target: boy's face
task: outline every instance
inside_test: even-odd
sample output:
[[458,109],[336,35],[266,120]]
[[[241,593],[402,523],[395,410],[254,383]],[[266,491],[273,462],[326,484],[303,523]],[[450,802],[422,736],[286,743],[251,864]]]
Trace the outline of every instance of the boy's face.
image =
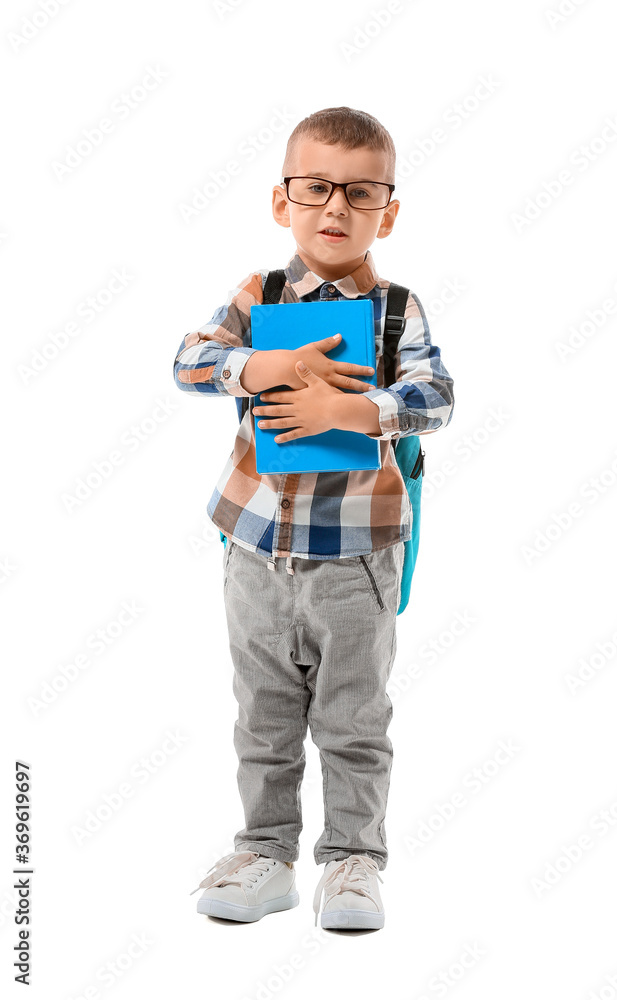
[[[336,188],[326,204],[321,206],[305,206],[289,201],[284,184],[274,186],[272,207],[275,220],[283,227],[291,227],[299,256],[312,271],[327,280],[337,280],[352,272],[363,262],[365,254],[376,238],[384,238],[391,232],[400,206],[399,200],[392,200],[384,210],[366,210],[350,207],[341,188]],[[299,176],[312,176],[336,182],[359,181],[387,182],[385,153],[364,148],[349,150],[311,140],[303,140],[297,146],[294,166],[288,173]],[[341,229],[346,235],[343,240],[332,242],[320,234],[327,227]]]

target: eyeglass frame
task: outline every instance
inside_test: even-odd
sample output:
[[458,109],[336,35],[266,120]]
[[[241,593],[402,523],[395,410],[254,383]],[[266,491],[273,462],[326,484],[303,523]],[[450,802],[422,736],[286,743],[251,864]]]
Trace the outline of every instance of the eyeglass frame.
[[[357,180],[343,183],[339,182],[334,182],[330,180],[312,175],[294,175],[281,178],[286,190],[287,196],[292,203],[302,205],[305,207],[324,207],[328,202],[332,196],[337,187],[341,187],[347,202],[352,209],[356,208],[363,211],[382,211],[390,205],[393,191],[395,190],[395,185],[385,182],[363,181]],[[347,187],[352,184],[368,183],[381,184],[389,188],[389,196],[386,205],[378,208],[363,208],[359,206],[351,205],[347,193]],[[332,189],[324,202],[318,205],[298,202],[290,198],[289,191],[289,181],[293,179],[314,179],[332,185]]]

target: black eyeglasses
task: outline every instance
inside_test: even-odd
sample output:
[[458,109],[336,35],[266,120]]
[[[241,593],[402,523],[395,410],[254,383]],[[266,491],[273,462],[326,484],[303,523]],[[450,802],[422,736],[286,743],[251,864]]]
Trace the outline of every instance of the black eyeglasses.
[[324,179],[310,176],[291,176],[282,178],[289,200],[295,203],[311,207],[324,206],[328,201],[336,187],[341,187],[348,203],[351,207],[363,210],[377,210],[384,209],[389,203],[396,185],[381,182],[363,181],[355,181],[343,183],[332,182]]

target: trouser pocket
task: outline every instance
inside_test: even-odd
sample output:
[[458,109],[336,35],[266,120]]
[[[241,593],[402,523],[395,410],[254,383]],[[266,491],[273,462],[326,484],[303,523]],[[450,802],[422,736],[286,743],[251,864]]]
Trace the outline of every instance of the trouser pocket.
[[385,607],[381,594],[374,575],[369,565],[365,556],[359,556],[359,563],[362,569],[366,581],[377,607],[379,612],[383,611]]
[[225,546],[223,567],[224,575],[223,592],[226,592],[228,583],[230,562],[233,557],[233,552],[236,546],[228,536],[226,546]]

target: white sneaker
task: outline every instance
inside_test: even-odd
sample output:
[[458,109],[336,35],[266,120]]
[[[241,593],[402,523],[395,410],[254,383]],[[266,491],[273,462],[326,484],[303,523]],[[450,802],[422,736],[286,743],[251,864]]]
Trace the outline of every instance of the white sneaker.
[[197,903],[197,912],[238,921],[256,921],[268,913],[295,907],[299,902],[299,896],[295,888],[295,870],[279,860],[263,856],[254,851],[232,853],[223,857],[213,866],[215,870],[204,878],[198,887],[191,894],[201,888],[206,889]]
[[321,921],[321,927],[338,929],[379,928],[384,926],[385,916],[382,902],[376,880],[382,881],[376,862],[368,856],[352,855],[345,859],[328,862],[316,890],[314,900],[315,926],[317,922],[322,891],[326,892]]

